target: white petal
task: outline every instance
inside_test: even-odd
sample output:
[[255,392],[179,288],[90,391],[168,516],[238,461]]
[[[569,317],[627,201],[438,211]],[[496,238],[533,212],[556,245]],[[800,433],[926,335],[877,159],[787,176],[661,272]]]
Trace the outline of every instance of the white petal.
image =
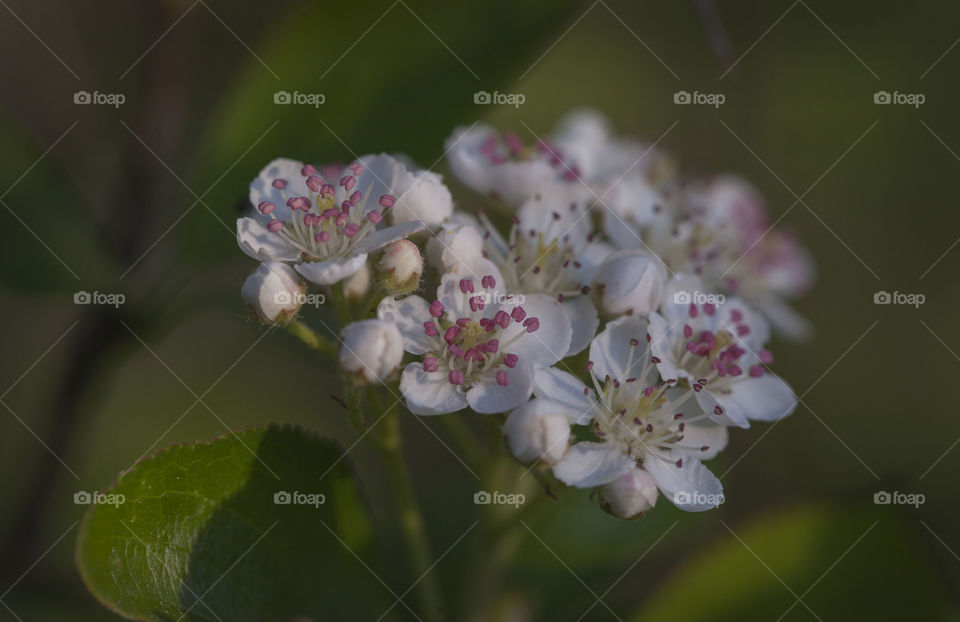
[[383,247],[390,243],[407,237],[425,228],[425,224],[419,221],[413,221],[374,230],[369,233],[353,247],[352,253],[368,253]]
[[580,442],[570,447],[565,455],[553,468],[554,475],[568,485],[580,488],[590,488],[602,485],[613,481],[634,467],[635,461],[623,453],[611,443]]
[[[680,444],[694,449],[678,449],[678,451],[699,460],[709,460],[716,456],[726,447],[728,439],[727,426],[706,421],[686,425],[683,434],[683,439]],[[700,451],[703,446],[709,447],[706,451]]]
[[679,366],[679,362],[675,354],[675,347],[674,340],[680,338],[683,334],[676,332],[677,326],[672,327],[668,326],[668,319],[654,312],[649,315],[649,323],[650,347],[653,356],[660,360],[657,366],[663,380],[689,378],[689,374]]
[[518,364],[514,369],[505,369],[509,377],[509,386],[501,386],[492,378],[488,378],[480,382],[475,383],[466,393],[467,402],[474,411],[484,414],[502,413],[517,407],[525,402],[530,398],[533,388],[533,369],[528,365]]
[[237,219],[237,239],[240,247],[248,256],[261,261],[294,261],[300,257],[301,251],[288,243],[276,233],[270,231],[254,218],[245,217]]
[[[262,169],[258,177],[251,182],[249,190],[249,200],[255,209],[262,201],[269,201],[275,205],[274,215],[284,221],[289,221],[291,217],[291,210],[286,204],[287,199],[299,196],[312,197],[311,193],[305,182],[306,178],[301,173],[303,163],[295,160],[284,158],[279,158],[274,160]],[[278,179],[286,181],[286,188],[278,189],[272,186],[273,181]],[[324,180],[328,183],[336,184],[337,180]]]
[[679,468],[674,462],[650,456],[643,462],[643,467],[656,478],[658,486],[665,496],[681,510],[694,512],[713,509],[723,502],[723,490],[719,479],[698,460],[686,457]]
[[689,316],[690,306],[695,293],[708,293],[708,291],[700,278],[693,275],[677,273],[665,283],[660,312],[667,320],[670,325],[678,324],[686,320]]
[[410,363],[405,367],[401,376],[400,389],[406,400],[406,405],[411,412],[418,415],[437,415],[455,412],[467,406],[467,401],[462,391],[456,386],[449,382],[447,373],[441,371],[429,373],[424,371],[420,363]]
[[572,424],[585,424],[592,420],[594,411],[597,406],[596,394],[576,377],[571,374],[552,367],[548,367],[537,370],[534,377],[534,392],[538,399],[550,400],[563,408],[565,414]]
[[336,283],[356,273],[366,263],[367,257],[366,253],[341,259],[333,259],[317,262],[307,262],[295,265],[295,269],[303,276],[315,284],[327,285]]
[[698,394],[698,400],[707,412],[713,412],[706,408],[712,404],[719,403],[728,418],[736,425],[747,427],[747,420],[774,421],[790,414],[796,409],[797,399],[789,385],[776,375],[766,373],[758,378],[748,377],[732,382],[727,391],[710,390],[709,386]]
[[[629,378],[639,378],[650,360],[649,345],[646,340],[649,322],[638,316],[624,316],[607,324],[605,328],[593,341],[590,348],[590,359],[593,363],[593,372],[598,379],[608,377],[622,382]],[[636,340],[639,345],[632,345],[630,340]]]
[[596,333],[599,323],[599,318],[595,307],[589,297],[585,295],[566,298],[561,304],[561,308],[567,317],[572,329],[571,344],[566,356],[571,356],[580,352],[587,347]]
[[401,299],[388,296],[382,299],[378,306],[377,313],[378,318],[395,324],[403,337],[404,349],[408,352],[419,355],[428,351],[433,344],[431,339],[424,333],[424,322],[434,319],[429,314],[429,307],[427,302],[419,296],[412,295]]
[[[570,321],[559,303],[553,297],[542,294],[526,295],[522,305],[527,318],[536,317],[539,321],[539,329],[529,334],[521,323],[512,323],[502,334],[501,341],[509,341],[515,334],[524,333],[517,343],[507,349],[519,354],[521,359],[530,362],[536,367],[543,367],[551,365],[562,359],[570,349],[573,331]],[[503,307],[508,314],[514,305],[508,304]]]

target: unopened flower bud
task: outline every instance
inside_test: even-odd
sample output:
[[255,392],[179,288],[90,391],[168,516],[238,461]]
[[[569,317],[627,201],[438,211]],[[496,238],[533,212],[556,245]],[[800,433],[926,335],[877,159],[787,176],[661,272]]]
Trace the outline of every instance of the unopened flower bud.
[[641,467],[629,469],[631,470],[612,482],[600,487],[600,503],[602,508],[611,514],[620,518],[631,519],[640,517],[646,512],[654,507],[659,494],[655,478],[647,471]]
[[284,263],[276,262],[265,262],[260,265],[258,269],[247,278],[242,287],[241,294],[244,301],[253,308],[260,321],[266,324],[286,323],[296,315],[302,303],[306,287],[294,270]]
[[387,246],[377,264],[377,271],[380,284],[391,295],[410,293],[418,287],[424,264],[423,259],[417,246],[408,240],[402,239]]
[[642,250],[627,250],[613,253],[600,265],[595,280],[601,309],[609,316],[637,313],[645,315],[656,309],[660,302],[666,278],[666,271],[658,258]]
[[570,436],[570,421],[551,400],[538,398],[527,402],[511,412],[505,423],[504,432],[512,453],[520,462],[530,462],[541,459],[548,464],[553,465],[562,458],[568,447]]
[[364,263],[360,270],[343,281],[343,291],[345,296],[352,301],[359,301],[363,299],[369,291],[371,280],[371,271],[368,263]]
[[360,384],[369,384],[389,378],[400,364],[404,353],[402,338],[395,324],[377,319],[368,319],[349,324],[343,330],[340,337],[341,345],[339,360],[341,367],[349,374],[353,375]]
[[437,225],[444,221],[451,216],[453,209],[453,203],[450,191],[444,184],[440,175],[429,171],[419,171],[403,178],[396,203],[389,210],[394,225],[418,220],[430,225]]

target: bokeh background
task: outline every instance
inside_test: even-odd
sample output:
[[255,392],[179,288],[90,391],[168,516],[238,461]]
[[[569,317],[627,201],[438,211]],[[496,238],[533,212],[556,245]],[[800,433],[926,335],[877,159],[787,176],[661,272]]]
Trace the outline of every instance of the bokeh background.
[[[797,305],[817,329],[808,343],[776,342],[777,368],[803,398],[796,414],[781,422],[735,432],[729,449],[711,465],[724,481],[728,502],[715,512],[687,516],[664,502],[642,520],[624,523],[601,513],[587,494],[569,490],[529,526],[504,585],[479,605],[485,619],[642,620],[958,619],[960,422],[955,393],[960,366],[960,324],[956,323],[960,180],[960,125],[957,121],[960,4],[938,2],[650,2],[646,1],[445,3],[410,0],[353,3],[198,0],[77,3],[2,0],[0,24],[0,303],[3,351],[0,363],[0,619],[116,620],[85,591],[73,564],[73,548],[84,507],[73,503],[74,492],[105,488],[125,468],[154,449],[268,421],[297,423],[352,444],[351,433],[330,394],[340,391],[337,376],[282,331],[268,332],[252,319],[238,298],[241,281],[256,266],[236,248],[233,224],[250,180],[268,160],[281,155],[319,163],[374,151],[404,152],[444,173],[443,140],[454,126],[484,119],[532,141],[572,107],[591,106],[609,115],[617,129],[670,151],[690,175],[740,171],[765,193],[773,217],[798,231],[818,263],[819,280],[813,293]],[[494,476],[465,469],[441,421],[405,421],[404,430],[435,553],[443,552],[476,518],[471,496]],[[350,452],[381,535],[382,552],[369,562],[399,594],[409,584],[382,466],[365,447]],[[471,599],[475,568],[485,560],[480,528],[436,567],[454,620],[468,615],[456,606]],[[322,107],[274,105],[273,93],[282,90],[325,94]],[[474,105],[477,90],[524,94],[520,108]],[[73,304],[79,290],[125,294],[122,308]],[[677,90],[725,95],[721,108],[673,104]],[[121,107],[74,104],[79,90],[124,94]],[[924,294],[923,306],[875,305],[879,290]],[[875,91],[924,94],[923,106],[875,105]],[[923,494],[920,507],[874,504],[877,491]],[[489,422],[469,421],[477,437],[495,448]],[[459,191],[459,205],[472,210],[473,199]]]

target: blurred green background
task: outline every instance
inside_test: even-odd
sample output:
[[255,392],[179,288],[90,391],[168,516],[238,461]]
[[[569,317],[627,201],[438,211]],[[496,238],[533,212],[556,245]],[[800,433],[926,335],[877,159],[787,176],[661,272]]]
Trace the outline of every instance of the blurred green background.
[[[792,418],[732,434],[730,448],[710,466],[722,476],[728,502],[712,513],[684,515],[664,501],[640,522],[620,522],[600,512],[586,493],[565,490],[518,544],[517,560],[485,619],[634,620],[958,619],[960,564],[958,411],[953,391],[960,368],[960,327],[955,319],[960,227],[960,125],[957,120],[960,4],[933,2],[547,2],[494,1],[463,6],[438,2],[97,2],[5,0],[0,11],[0,159],[0,310],[4,323],[0,381],[0,561],[0,617],[21,620],[116,620],[86,593],[73,566],[73,545],[84,506],[72,504],[75,491],[103,489],[138,458],[157,448],[268,421],[297,423],[352,444],[353,437],[330,394],[340,392],[339,379],[290,337],[254,323],[238,298],[242,279],[256,266],[237,249],[232,226],[251,177],[277,155],[324,163],[374,151],[407,152],[425,167],[436,164],[452,126],[483,119],[532,140],[572,107],[591,106],[609,115],[618,131],[659,143],[693,176],[736,170],[764,192],[773,217],[798,231],[819,265],[818,286],[798,307],[817,327],[809,343],[776,342],[777,368],[803,399]],[[445,551],[476,519],[471,495],[493,477],[481,471],[479,483],[453,452],[441,421],[407,420],[404,428],[435,554]],[[381,534],[382,553],[369,561],[398,594],[409,586],[381,464],[362,444],[350,453]],[[468,600],[484,555],[478,528],[436,566],[450,608]],[[72,304],[78,290],[125,294],[121,309]],[[721,108],[674,105],[677,90],[725,94]],[[474,105],[477,90],[525,94],[520,108]],[[322,107],[273,104],[279,90],[324,93]],[[925,294],[922,307],[873,304],[879,290]],[[923,106],[874,105],[875,91],[925,94]],[[79,90],[124,94],[121,107],[73,104]],[[881,490],[924,494],[921,507],[873,504]],[[494,445],[489,422],[472,421],[477,436]],[[459,206],[473,210],[475,201],[461,191]]]

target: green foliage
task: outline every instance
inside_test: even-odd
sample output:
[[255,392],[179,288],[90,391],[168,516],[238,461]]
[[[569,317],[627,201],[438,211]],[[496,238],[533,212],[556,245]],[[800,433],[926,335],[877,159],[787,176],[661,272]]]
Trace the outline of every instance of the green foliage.
[[[381,597],[387,593],[349,552],[363,553],[370,541],[371,528],[339,446],[295,428],[272,426],[244,430],[207,443],[179,445],[164,450],[127,470],[106,494],[123,495],[125,503],[92,505],[84,521],[77,549],[78,566],[89,589],[107,606],[127,618],[156,621],[173,619],[250,621],[282,620],[301,613],[317,619],[354,619],[374,617],[387,608]],[[275,494],[281,491],[325,495],[322,505],[275,504]]]

